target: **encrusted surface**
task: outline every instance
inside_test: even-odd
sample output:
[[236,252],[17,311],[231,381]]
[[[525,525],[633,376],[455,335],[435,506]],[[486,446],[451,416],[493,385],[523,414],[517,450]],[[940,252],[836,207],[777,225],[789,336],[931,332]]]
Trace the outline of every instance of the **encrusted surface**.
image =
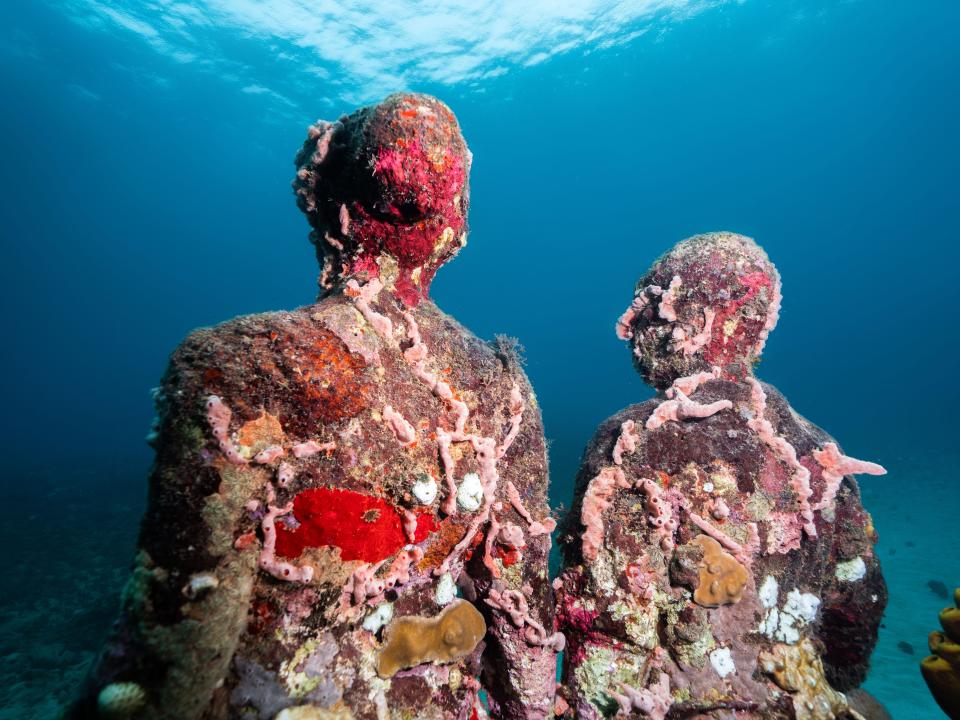
[[[658,261],[639,284],[632,305],[616,325],[619,336],[629,342],[641,374],[662,393],[648,402],[628,407],[602,424],[585,451],[572,509],[563,526],[564,570],[556,583],[560,626],[568,639],[563,690],[572,717],[596,718],[626,707],[619,698],[644,698],[651,711],[631,709],[638,717],[654,717],[665,674],[669,679],[670,717],[795,718],[795,708],[810,702],[819,710],[805,717],[845,717],[841,692],[863,681],[887,594],[873,546],[876,539],[868,513],[861,506],[856,482],[835,472],[880,472],[883,468],[842,456],[828,435],[796,414],[776,389],[753,379],[752,368],[780,310],[779,276],[761,249],[750,240],[726,232],[686,240]],[[799,663],[818,676],[821,690],[800,692],[778,683],[758,665],[762,656],[787,667]]]
[[[242,317],[192,334],[173,354],[159,391],[155,459],[138,560],[115,631],[70,716],[97,718],[97,695],[114,682],[143,690],[142,719],[297,718],[466,718],[476,710],[478,693],[485,684],[493,717],[543,719],[553,714],[556,652],[563,640],[554,634],[553,592],[546,573],[552,523],[546,498],[547,462],[539,407],[510,342],[483,343],[439,310],[426,295],[433,272],[461,246],[466,226],[468,152],[452,114],[442,103],[424,95],[401,95],[336,122],[315,125],[298,159],[297,193],[324,261],[322,300],[297,310]],[[447,637],[458,652],[406,659],[381,678],[385,626],[441,616],[445,607],[466,607],[481,620],[461,639]],[[483,601],[502,596],[522,598],[526,611],[519,626],[507,610]],[[476,505],[456,503],[461,485],[476,484]]]

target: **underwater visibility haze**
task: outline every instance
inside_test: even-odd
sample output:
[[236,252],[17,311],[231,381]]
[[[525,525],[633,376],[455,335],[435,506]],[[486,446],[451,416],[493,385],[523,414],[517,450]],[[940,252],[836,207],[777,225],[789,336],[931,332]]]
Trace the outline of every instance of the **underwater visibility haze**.
[[[776,267],[783,285],[779,321],[753,371],[853,456],[881,464],[888,474],[859,476],[860,502],[870,515],[889,596],[864,686],[898,720],[944,718],[919,674],[928,636],[960,581],[956,364],[960,345],[957,318],[960,128],[960,5],[951,1],[689,0],[451,3],[200,0],[13,0],[0,5],[2,274],[7,333],[2,365],[6,569],[0,581],[0,718],[55,718],[76,695],[114,621],[135,552],[153,451],[144,441],[153,421],[156,389],[172,352],[191,331],[247,314],[292,309],[315,302],[320,268],[293,190],[294,158],[317,117],[331,122],[397,92],[429,93],[452,109],[473,159],[452,134],[437,136],[450,168],[469,168],[468,242],[436,275],[430,293],[437,306],[482,339],[518,338],[523,368],[502,343],[506,375],[475,413],[534,420],[495,448],[515,453],[524,472],[512,480],[525,497],[546,487],[531,391],[536,393],[549,459],[549,497],[529,506],[538,521],[548,505],[561,517],[576,503],[574,486],[584,449],[604,419],[653,396],[614,327],[648,268],[682,239],[719,230],[754,238]],[[417,317],[426,339],[459,337],[460,328],[429,311]],[[447,606],[474,638],[483,635],[461,600]],[[316,348],[310,350],[350,382],[350,370]],[[639,288],[645,302],[662,302],[670,277],[656,291]],[[547,558],[541,542],[530,539],[529,561]],[[479,350],[469,361],[487,369],[493,353]],[[278,547],[290,547],[295,528],[279,529]],[[402,417],[388,422],[399,439],[409,432]],[[534,635],[541,648],[558,644],[547,631]],[[479,458],[491,436],[472,437]],[[775,273],[758,260],[770,289]]]

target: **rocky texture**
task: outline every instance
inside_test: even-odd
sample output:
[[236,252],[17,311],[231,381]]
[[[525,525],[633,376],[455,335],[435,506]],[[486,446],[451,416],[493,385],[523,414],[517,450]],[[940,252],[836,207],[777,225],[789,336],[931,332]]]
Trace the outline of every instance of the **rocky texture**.
[[[619,337],[629,340],[635,363],[643,377],[661,392],[656,399],[629,407],[603,423],[586,450],[562,536],[564,568],[556,583],[560,627],[567,638],[562,690],[571,717],[589,720],[621,713],[636,717],[827,718],[854,716],[842,694],[863,681],[886,600],[886,590],[874,548],[876,536],[850,471],[880,472],[882,468],[845,457],[827,434],[798,415],[775,389],[753,378],[753,367],[776,320],[780,303],[780,277],[762,250],[749,239],[728,233],[714,233],[685,240],[659,260],[638,284],[632,303],[616,325]],[[657,701],[669,692],[666,711]]]
[[[315,124],[298,158],[297,197],[310,222],[323,265],[320,301],[296,310],[243,317],[192,334],[174,353],[157,394],[156,455],[135,566],[124,595],[122,615],[69,718],[98,718],[97,697],[116,683],[143,697],[143,719],[464,717],[482,712],[477,693],[486,686],[494,718],[546,718],[553,712],[557,639],[553,633],[553,592],[547,576],[551,521],[546,498],[546,453],[538,404],[510,342],[483,343],[439,310],[427,297],[430,277],[465,241],[469,155],[453,116],[441,102],[422,95],[399,95],[333,123]],[[386,624],[408,618],[436,618],[453,601],[457,586],[490,628],[482,641],[457,646],[462,651],[382,677],[377,672]],[[522,623],[502,605],[485,601],[506,596],[523,603]],[[477,503],[458,507],[459,489],[467,482],[477,485]]]

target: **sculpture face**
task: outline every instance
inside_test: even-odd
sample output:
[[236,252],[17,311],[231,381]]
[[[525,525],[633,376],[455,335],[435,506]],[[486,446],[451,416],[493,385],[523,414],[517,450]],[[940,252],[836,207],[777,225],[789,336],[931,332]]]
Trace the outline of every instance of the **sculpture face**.
[[296,160],[298,171],[294,184],[299,206],[314,229],[312,237],[325,270],[320,283],[330,289],[339,278],[356,277],[362,280],[378,277],[409,306],[427,296],[434,272],[457,252],[466,241],[470,155],[455,118],[447,106],[432,97],[416,94],[394,94],[376,106],[364,108],[334,123],[319,122],[309,129],[308,137]]
[[618,322],[618,333],[622,339],[630,339],[636,365],[644,379],[658,389],[667,388],[676,378],[720,366],[722,377],[738,380],[750,373],[752,364],[760,357],[767,336],[777,322],[780,302],[780,277],[764,251],[750,239],[733,233],[710,233],[693,237],[680,243],[658,260],[637,285],[633,302]]

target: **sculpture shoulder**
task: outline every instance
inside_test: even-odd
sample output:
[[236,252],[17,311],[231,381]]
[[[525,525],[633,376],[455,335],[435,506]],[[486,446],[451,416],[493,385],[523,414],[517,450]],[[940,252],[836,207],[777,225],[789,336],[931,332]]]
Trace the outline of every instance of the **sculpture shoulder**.
[[430,301],[419,304],[414,314],[425,342],[436,359],[447,363],[450,367],[468,373],[464,380],[471,384],[489,379],[506,368],[518,377],[525,379],[519,353],[514,342],[501,336],[490,342],[481,339]]
[[775,422],[778,433],[786,438],[796,450],[799,456],[805,455],[829,442],[836,442],[828,433],[796,411],[785,396],[773,385],[761,382],[762,387],[766,395],[767,418]]
[[643,402],[631,405],[609,417],[599,425],[584,451],[577,483],[577,493],[584,491],[589,480],[604,467],[610,465],[613,449],[622,431],[624,422],[633,421],[638,432],[643,432],[643,424],[660,402],[659,398],[652,398]]
[[523,369],[522,349],[514,339],[504,336],[497,336],[491,342],[480,339],[456,320],[445,313],[430,301],[422,303],[412,312],[423,340],[429,351],[431,366],[445,375],[455,389],[466,393],[468,403],[484,412],[499,412],[498,408],[509,406],[509,395],[513,386],[517,386],[524,400],[526,420],[524,426],[542,428],[539,406],[532,386]]
[[352,329],[359,315],[349,303],[338,298],[290,311],[271,312],[238,317],[213,327],[194,330],[173,353],[161,388],[168,399],[195,399],[218,395],[240,418],[249,420],[266,411],[280,418],[286,431],[296,436],[309,436],[317,425],[349,418],[363,410],[370,380],[367,371],[377,352],[376,340]]

